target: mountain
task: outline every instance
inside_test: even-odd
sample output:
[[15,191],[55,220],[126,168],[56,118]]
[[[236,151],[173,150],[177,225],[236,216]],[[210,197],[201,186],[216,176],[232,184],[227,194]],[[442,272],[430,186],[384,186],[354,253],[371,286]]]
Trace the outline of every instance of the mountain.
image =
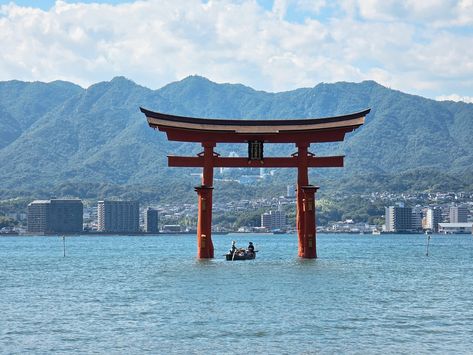
[[[106,194],[108,188],[128,189],[154,187],[153,193],[161,191],[158,187],[165,187],[175,193],[181,189],[186,191],[197,180],[188,176],[188,170],[166,168],[166,154],[193,155],[201,150],[197,144],[168,142],[164,134],[150,129],[139,107],[173,114],[212,118],[240,118],[255,119],[323,117],[360,111],[366,108],[372,108],[364,126],[347,136],[345,142],[311,146],[311,151],[319,155],[346,154],[346,167],[342,169],[317,170],[313,175],[317,181],[322,181],[327,187],[364,190],[385,189],[433,188],[432,179],[442,179],[440,186],[454,189],[469,188],[473,182],[473,146],[469,142],[473,129],[473,104],[439,102],[389,89],[374,82],[322,84],[313,87],[278,93],[268,93],[237,84],[218,84],[196,75],[170,84],[158,90],[150,90],[122,77],[93,85],[85,89],[69,82],[31,83],[16,81],[0,82],[0,167],[1,195],[5,196],[22,191],[39,191],[84,194],[91,190]],[[290,154],[295,150],[291,145],[269,145],[264,147],[268,155]],[[282,184],[293,181],[294,172],[281,170],[275,174],[275,181]],[[216,148],[218,152],[224,154],[234,151],[244,154],[246,148],[241,145],[223,145]]]

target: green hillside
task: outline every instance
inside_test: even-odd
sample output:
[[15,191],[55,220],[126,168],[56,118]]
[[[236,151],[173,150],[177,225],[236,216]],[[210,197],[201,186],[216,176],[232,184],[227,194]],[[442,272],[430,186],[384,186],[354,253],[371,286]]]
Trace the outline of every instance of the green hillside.
[[[164,135],[149,128],[139,107],[168,113],[213,118],[242,118],[255,119],[320,117],[343,114],[372,108],[364,126],[348,136],[342,144],[324,144],[312,147],[311,151],[317,154],[346,154],[346,168],[313,171],[313,181],[322,184],[326,191],[337,189],[351,191],[394,190],[470,189],[473,183],[473,147],[469,142],[473,129],[473,104],[439,102],[388,89],[374,82],[321,84],[314,87],[279,93],[256,91],[243,85],[217,84],[201,77],[193,76],[156,90],[150,90],[121,77],[83,89],[71,83],[57,81],[50,83],[0,82],[0,165],[1,197],[35,191],[39,194],[69,194],[79,196],[105,196],[112,194],[152,198],[156,196],[186,193],[198,179],[188,173],[196,170],[166,168],[166,154],[194,154],[200,150],[196,144],[168,143]],[[270,182],[281,186],[294,181],[294,171],[278,170]],[[289,154],[295,150],[292,146],[268,145],[264,151],[269,155]],[[218,153],[227,154],[232,151],[244,154],[246,147],[235,145],[217,146]]]

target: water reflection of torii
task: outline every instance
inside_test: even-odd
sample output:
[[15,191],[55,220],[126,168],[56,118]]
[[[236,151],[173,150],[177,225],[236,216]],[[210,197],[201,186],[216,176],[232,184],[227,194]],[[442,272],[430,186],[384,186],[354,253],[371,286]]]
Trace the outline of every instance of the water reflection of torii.
[[[255,120],[207,119],[177,116],[140,109],[146,116],[150,127],[165,132],[170,141],[195,142],[201,143],[204,150],[195,157],[168,156],[168,167],[203,167],[202,184],[195,188],[198,194],[197,257],[202,258],[214,258],[214,249],[211,237],[213,175],[214,168],[298,168],[297,187],[297,209],[298,255],[304,258],[317,258],[316,244],[315,193],[319,187],[309,184],[308,168],[319,167],[343,167],[344,156],[318,157],[308,151],[311,143],[343,141],[346,133],[353,131],[364,123],[365,116],[369,113],[369,109],[348,115],[316,119]],[[217,143],[248,143],[248,157],[222,157],[213,150]],[[264,143],[293,143],[298,150],[289,157],[264,157],[263,150]]]

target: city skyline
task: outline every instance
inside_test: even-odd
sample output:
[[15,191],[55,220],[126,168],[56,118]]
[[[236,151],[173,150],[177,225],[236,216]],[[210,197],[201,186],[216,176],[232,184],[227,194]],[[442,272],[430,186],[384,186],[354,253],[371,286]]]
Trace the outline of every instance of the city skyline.
[[[321,200],[317,214],[325,221],[317,226],[317,233],[370,233],[375,230],[391,233],[421,233],[425,231],[448,234],[459,228],[465,229],[460,233],[471,233],[473,202],[473,194],[435,193],[437,194],[374,194],[363,197],[366,201],[376,199],[377,203],[367,209],[372,211],[375,205],[384,205],[383,210],[370,215],[368,219],[364,219],[348,209],[337,219],[328,220],[327,216],[334,216],[333,212],[326,211],[327,205],[333,205],[334,201]],[[236,200],[225,203],[217,203],[214,210],[218,222],[213,230],[220,233],[239,232],[286,232],[293,233],[295,229],[295,197],[280,196],[251,200]],[[84,233],[88,234],[92,233],[113,232],[100,227],[100,201],[85,201],[82,214],[82,199],[54,199],[49,200],[35,200],[28,204],[27,209],[20,209],[8,215],[20,222],[16,229],[6,228],[0,229],[0,233],[15,231],[21,234],[36,232],[51,234],[64,232],[71,233],[82,233],[82,228],[70,228],[66,222],[62,226],[57,225],[59,215],[64,214],[71,202],[80,205],[81,222],[83,214]],[[151,207],[149,203],[128,217],[122,212],[114,214],[115,225],[122,225],[131,219],[136,219],[135,233],[194,232],[197,219],[197,207],[193,204],[164,204],[156,202]],[[53,211],[42,211],[52,201],[57,201],[61,207]],[[113,204],[128,205],[139,202],[114,200]],[[235,223],[235,218],[229,218],[228,211],[241,222]],[[257,218],[251,224],[251,215]],[[127,232],[121,229],[114,232],[122,233]],[[28,231],[24,230],[21,226],[25,227],[27,222]],[[340,205],[346,204],[342,198]],[[158,212],[160,216],[158,229]],[[245,220],[250,223],[240,223]]]

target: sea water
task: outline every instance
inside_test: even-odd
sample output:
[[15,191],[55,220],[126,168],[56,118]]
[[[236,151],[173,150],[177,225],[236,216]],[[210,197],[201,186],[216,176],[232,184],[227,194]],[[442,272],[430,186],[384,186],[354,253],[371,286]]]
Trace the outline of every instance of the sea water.
[[[473,239],[471,235],[432,235],[427,256],[427,238],[423,235],[317,235],[318,260],[303,260],[297,257],[297,237],[293,235],[239,235],[214,235],[215,260],[196,260],[196,236],[180,235],[95,237],[91,236],[67,237],[65,258],[62,237],[0,237],[0,352],[10,354],[82,353],[87,354],[213,354],[236,353],[286,354],[338,353],[357,354],[401,353],[418,354],[473,353]],[[240,247],[252,240],[258,252],[256,260],[226,262],[224,256],[233,238]]]

